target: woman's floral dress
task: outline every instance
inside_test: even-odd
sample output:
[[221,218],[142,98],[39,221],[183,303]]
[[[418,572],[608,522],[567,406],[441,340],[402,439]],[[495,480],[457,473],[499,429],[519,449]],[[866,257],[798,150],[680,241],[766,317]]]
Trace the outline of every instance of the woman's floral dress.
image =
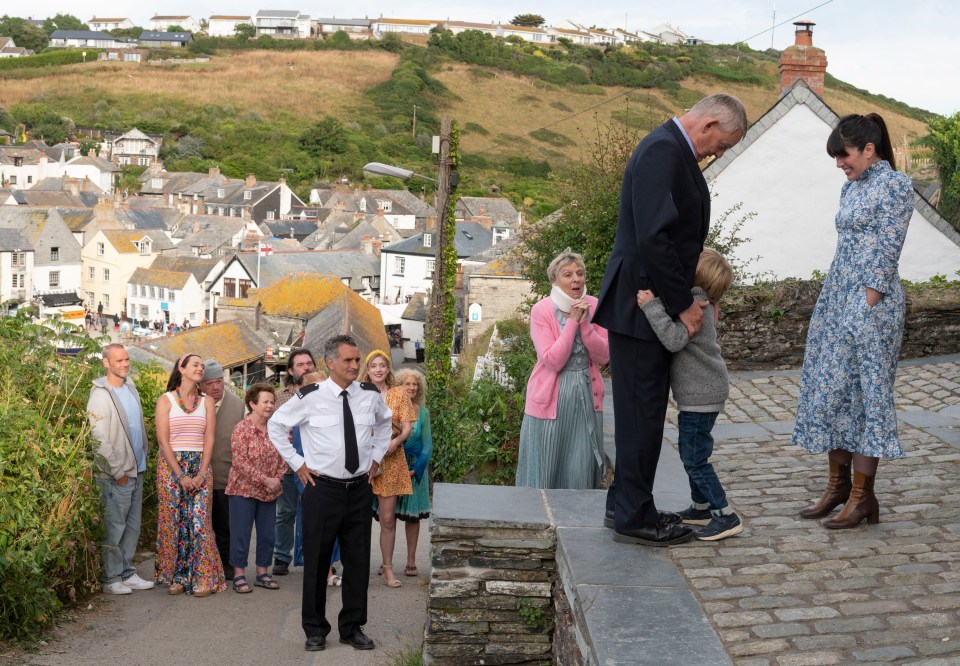
[[[905,307],[904,294],[898,271],[899,258],[914,205],[914,192],[909,177],[893,170],[887,161],[880,161],[864,171],[859,179],[844,184],[835,223],[839,235],[836,252],[811,319],[804,358],[793,443],[815,453],[841,449],[873,457],[894,458],[904,455],[898,436],[893,388],[904,325]],[[875,307],[869,307],[866,300],[867,286],[884,294]]]
[[[412,486],[403,446],[397,447],[393,453],[385,455],[380,466],[381,472],[372,480],[372,487],[375,495],[383,497],[406,495],[412,494]],[[419,414],[414,408],[404,388],[400,386],[389,388],[384,396],[386,405],[393,413],[392,419],[395,431],[399,431],[403,422],[415,423]]]

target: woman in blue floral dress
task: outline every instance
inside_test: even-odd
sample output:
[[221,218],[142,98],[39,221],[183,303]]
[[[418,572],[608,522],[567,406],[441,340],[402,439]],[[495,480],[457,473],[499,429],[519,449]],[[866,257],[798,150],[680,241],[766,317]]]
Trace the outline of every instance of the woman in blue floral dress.
[[844,116],[827,140],[827,150],[848,178],[841,191],[840,205],[835,222],[839,237],[836,252],[811,319],[803,367],[793,443],[813,452],[828,452],[830,474],[826,490],[818,502],[799,513],[804,518],[821,518],[843,503],[843,511],[823,525],[834,530],[856,527],[865,519],[870,523],[879,522],[879,505],[872,489],[879,459],[904,456],[898,436],[893,389],[904,324],[905,308],[904,295],[898,272],[899,257],[914,206],[914,192],[909,177],[895,171],[893,151],[884,121],[877,114]]

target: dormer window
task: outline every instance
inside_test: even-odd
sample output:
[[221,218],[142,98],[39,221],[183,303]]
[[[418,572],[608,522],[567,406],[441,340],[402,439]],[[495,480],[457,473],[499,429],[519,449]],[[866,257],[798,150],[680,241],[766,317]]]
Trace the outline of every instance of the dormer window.
[[423,234],[423,247],[432,247],[432,233],[428,232]]
[[248,190],[244,190],[243,196],[244,200],[251,200],[252,198],[252,191]]
[[23,165],[23,158],[18,156],[13,157],[14,163],[14,167],[19,167]]
[[217,191],[217,198],[224,198],[225,194],[225,190],[222,188],[218,188]]
[[163,178],[151,178],[151,187],[154,189],[162,189],[163,185]]
[[385,213],[390,213],[392,209],[392,200],[384,200],[378,199],[377,202],[379,208]]

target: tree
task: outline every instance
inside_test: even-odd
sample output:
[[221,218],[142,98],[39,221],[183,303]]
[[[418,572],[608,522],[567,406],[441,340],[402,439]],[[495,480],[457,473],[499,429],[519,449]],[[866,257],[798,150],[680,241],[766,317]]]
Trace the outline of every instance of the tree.
[[186,31],[182,26],[178,25],[170,25],[168,26],[167,27],[167,32],[186,32]]
[[932,148],[934,153],[934,160],[937,166],[941,183],[939,210],[944,217],[954,222],[960,221],[960,112],[950,117],[937,118],[929,124],[927,136],[922,139],[922,143]]
[[43,26],[43,30],[48,37],[56,30],[89,30],[89,26],[73,15],[58,13],[55,17],[45,19]]
[[237,39],[244,41],[254,38],[256,34],[256,28],[252,25],[248,23],[240,23],[235,26],[235,35]]
[[298,144],[304,151],[315,157],[321,157],[333,154],[343,154],[348,150],[349,144],[346,130],[338,120],[330,116],[326,116],[320,121],[309,128],[299,137]]
[[529,13],[527,14],[521,14],[514,17],[510,22],[510,24],[517,26],[539,28],[545,24],[545,20],[543,16],[536,14]]
[[4,15],[0,20],[0,36],[7,36],[12,38],[18,47],[38,51],[47,47],[49,39],[44,30],[25,19]]
[[34,103],[13,105],[10,110],[12,116],[18,121],[24,124],[32,139],[43,139],[50,145],[65,141],[69,134],[73,132],[74,126],[72,121],[62,117],[43,103],[35,102]]

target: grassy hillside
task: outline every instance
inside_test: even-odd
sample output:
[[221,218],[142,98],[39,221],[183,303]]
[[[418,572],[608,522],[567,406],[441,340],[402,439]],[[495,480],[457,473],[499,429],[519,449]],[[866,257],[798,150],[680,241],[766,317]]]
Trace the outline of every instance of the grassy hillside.
[[[530,45],[514,45],[482,39],[461,40],[432,38],[430,47],[387,44],[350,50],[220,50],[208,64],[161,65],[103,62],[0,71],[0,107],[27,118],[20,104],[65,116],[75,125],[119,129],[133,127],[164,134],[168,169],[203,169],[216,165],[237,178],[253,171],[260,179],[274,179],[284,174],[303,191],[315,180],[358,175],[365,161],[394,162],[428,174],[433,167],[428,140],[440,115],[452,115],[462,127],[463,187],[473,193],[487,192],[493,184],[535,214],[547,212],[555,204],[553,173],[561,172],[579,158],[597,123],[621,123],[645,132],[711,92],[730,92],[743,100],[752,121],[764,113],[779,98],[775,53],[741,52],[729,47],[604,51],[566,47],[542,51]],[[880,109],[888,120],[895,143],[925,135],[927,113],[828,77],[826,102],[839,114]],[[411,130],[414,104],[419,109],[416,135]],[[317,139],[333,131],[337,141]],[[618,81],[633,86],[598,84]],[[313,127],[313,137],[302,138]]]

